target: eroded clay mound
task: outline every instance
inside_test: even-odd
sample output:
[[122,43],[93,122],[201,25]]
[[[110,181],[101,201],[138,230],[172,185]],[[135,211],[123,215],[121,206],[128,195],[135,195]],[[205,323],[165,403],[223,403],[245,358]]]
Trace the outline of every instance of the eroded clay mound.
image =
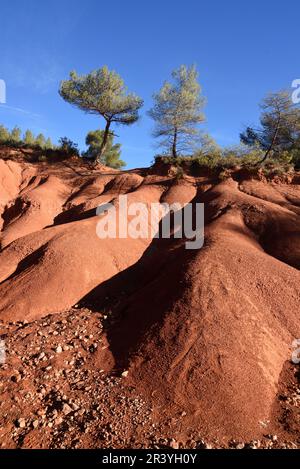
[[[156,245],[160,252],[152,263],[146,258],[141,261],[154,274],[116,310],[119,321],[111,333],[111,343],[114,354],[123,366],[129,366],[132,383],[164,408],[166,414],[179,415],[184,409],[187,427],[196,427],[202,435],[218,438],[252,438],[270,429],[270,417],[283,364],[290,358],[292,340],[299,336],[300,274],[298,270],[266,253],[256,233],[248,228],[248,198],[240,195],[234,182],[222,184],[206,196],[214,199],[213,215],[206,229],[206,241],[203,250],[188,253],[181,244],[174,250]],[[286,214],[286,225],[295,223],[293,212],[288,213],[259,201],[256,209],[280,224]],[[256,227],[258,232],[262,226],[253,222],[252,228]],[[144,298],[153,298],[150,302],[144,302]],[[141,264],[136,270],[144,270]],[[297,251],[293,260],[296,264]],[[286,261],[291,261],[291,254]]]
[[[251,438],[267,433],[272,421],[272,410],[278,389],[278,381],[285,363],[290,359],[292,340],[300,336],[298,315],[300,304],[300,221],[299,217],[300,197],[299,185],[231,179],[221,182],[211,178],[174,177],[136,172],[121,173],[68,167],[29,165],[0,160],[3,176],[0,182],[2,224],[0,262],[0,318],[5,321],[36,320],[50,314],[58,314],[80,302],[95,311],[109,311],[112,319],[106,330],[112,367],[116,370],[128,369],[128,384],[138,390],[153,407],[162,423],[168,417],[175,426],[177,416],[184,413],[184,422],[180,424],[181,439],[186,441],[190,429],[210,438]],[[99,218],[96,214],[96,206],[111,201],[119,211],[119,195],[128,194],[128,202],[183,204],[201,202],[205,205],[205,244],[201,250],[185,250],[185,240],[144,238],[100,239],[96,233]]]

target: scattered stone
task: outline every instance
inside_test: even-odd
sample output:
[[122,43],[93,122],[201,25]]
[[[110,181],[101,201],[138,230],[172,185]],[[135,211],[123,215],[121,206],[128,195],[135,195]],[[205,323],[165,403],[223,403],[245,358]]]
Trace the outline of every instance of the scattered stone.
[[20,418],[19,420],[18,418],[17,424],[18,422],[18,427],[21,428],[25,428],[26,426],[26,420],[24,418]]
[[62,410],[65,415],[67,415],[72,412],[72,408],[66,403],[63,404],[63,408]]
[[237,443],[235,447],[236,449],[240,450],[245,448],[245,444],[243,443]]
[[198,443],[197,448],[200,449],[211,449],[213,448],[211,444],[208,443],[203,440],[200,440]]
[[252,449],[259,449],[261,445],[260,441],[258,440],[252,440],[247,446],[247,448]]
[[174,449],[178,449],[179,447],[179,446],[178,442],[174,439],[173,438],[170,442],[170,447]]

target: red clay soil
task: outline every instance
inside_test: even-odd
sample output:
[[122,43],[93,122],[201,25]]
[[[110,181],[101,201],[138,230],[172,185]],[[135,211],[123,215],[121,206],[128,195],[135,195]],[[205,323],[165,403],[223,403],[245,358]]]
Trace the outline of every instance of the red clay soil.
[[[135,170],[122,172],[101,167],[92,169],[75,160],[54,164],[25,162],[17,157],[0,161],[0,202],[1,224],[0,279],[0,339],[5,341],[7,363],[0,365],[0,443],[2,447],[83,448],[106,447],[259,448],[300,447],[299,368],[291,363],[292,341],[300,336],[300,177],[296,175],[288,181],[255,179],[236,173],[222,181],[214,176],[185,176],[179,179],[166,171]],[[201,250],[185,250],[185,240],[153,238],[139,239],[99,239],[96,233],[97,222],[96,207],[103,202],[113,202],[118,212],[120,194],[127,194],[130,202],[205,203],[205,244]]]

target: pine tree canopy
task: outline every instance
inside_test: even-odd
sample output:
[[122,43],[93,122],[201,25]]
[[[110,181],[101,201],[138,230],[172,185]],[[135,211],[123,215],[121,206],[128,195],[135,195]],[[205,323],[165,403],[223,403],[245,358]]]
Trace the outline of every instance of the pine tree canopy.
[[198,75],[195,66],[189,67],[182,65],[180,68],[172,72],[173,83],[166,81],[158,93],[154,94],[154,106],[149,112],[150,117],[155,121],[155,129],[153,133],[154,137],[160,138],[160,145],[164,147],[176,157],[178,152],[188,151],[199,134],[198,124],[204,121],[204,116],[202,110],[206,100],[201,95],[201,88],[198,82]]

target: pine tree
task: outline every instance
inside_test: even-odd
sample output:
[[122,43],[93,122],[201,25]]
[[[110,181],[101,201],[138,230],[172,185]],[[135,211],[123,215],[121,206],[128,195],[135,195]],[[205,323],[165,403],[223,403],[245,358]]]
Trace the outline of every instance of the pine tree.
[[39,134],[38,134],[35,140],[35,145],[39,146],[41,148],[45,148],[46,140],[43,134],[41,133]]
[[35,142],[35,138],[33,134],[30,130],[26,130],[26,131],[23,138],[24,143],[30,146],[33,146]]
[[205,119],[202,110],[205,102],[204,98],[200,95],[201,89],[197,80],[198,76],[195,66],[189,67],[182,65],[180,68],[172,72],[173,83],[165,82],[159,92],[154,95],[154,106],[149,112],[150,117],[154,120],[156,125],[153,133],[154,137],[161,139],[160,146],[165,147],[168,153],[171,153],[173,157],[177,157],[179,152],[182,153],[188,151],[199,135],[199,131],[197,125]]
[[15,126],[12,130],[10,134],[10,139],[12,143],[17,144],[21,142],[21,129],[19,127]]
[[139,117],[138,112],[143,104],[142,99],[131,93],[127,93],[123,80],[118,74],[104,66],[98,70],[92,72],[86,75],[80,76],[74,71],[70,73],[70,79],[61,82],[59,92],[63,99],[75,106],[88,113],[98,114],[104,118],[106,123],[101,146],[99,150],[99,159],[105,153],[108,141],[111,124],[120,124],[129,125],[135,123]]
[[82,155],[85,157],[90,158],[94,161],[98,161],[108,166],[113,168],[118,169],[126,165],[124,161],[120,159],[121,151],[121,144],[113,144],[114,135],[111,133],[109,134],[105,151],[101,156],[100,151],[102,144],[104,136],[104,130],[95,130],[88,133],[86,137],[86,143],[89,147],[87,151]]
[[45,143],[45,148],[48,149],[53,149],[53,144],[50,138],[47,138],[46,142]]
[[258,147],[265,151],[264,157],[261,162],[265,161],[268,156],[278,157],[284,151],[291,151],[299,145],[300,139],[300,109],[295,106],[291,99],[290,93],[286,91],[279,92],[270,94],[265,97],[260,106],[262,113],[260,119],[261,126],[259,128],[247,127],[245,131],[240,134],[241,142],[249,146]]
[[10,134],[7,128],[6,128],[2,125],[0,125],[0,143],[6,143],[8,142],[10,138]]

